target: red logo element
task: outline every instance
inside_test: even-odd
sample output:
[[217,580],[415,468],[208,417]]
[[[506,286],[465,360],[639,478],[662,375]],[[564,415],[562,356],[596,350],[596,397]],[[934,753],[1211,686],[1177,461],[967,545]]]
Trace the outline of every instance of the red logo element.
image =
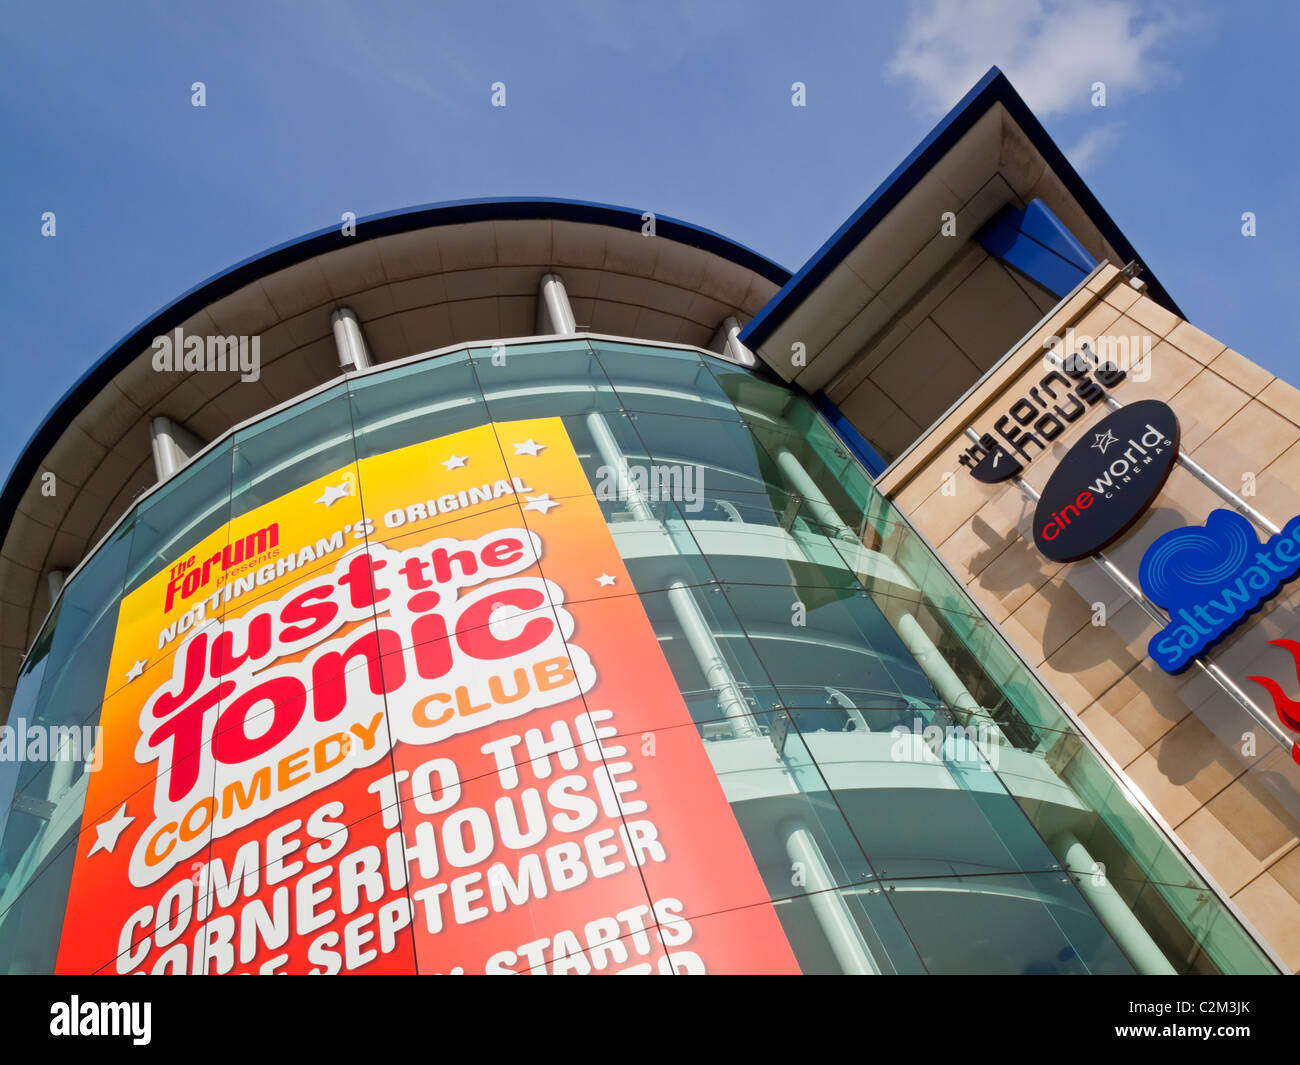
[[[1264,686],[1269,692],[1273,700],[1275,710],[1283,725],[1292,731],[1300,733],[1300,701],[1292,699],[1285,694],[1278,682],[1269,677],[1251,676],[1250,679]],[[1268,641],[1273,645],[1282,647],[1289,651],[1294,659],[1298,680],[1300,680],[1300,641],[1285,639]],[[1293,742],[1292,751],[1293,760],[1300,764],[1300,746]]]

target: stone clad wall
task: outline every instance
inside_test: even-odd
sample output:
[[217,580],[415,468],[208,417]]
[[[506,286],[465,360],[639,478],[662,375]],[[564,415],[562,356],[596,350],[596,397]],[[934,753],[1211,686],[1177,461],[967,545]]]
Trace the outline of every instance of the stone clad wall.
[[[1158,627],[1094,561],[1057,564],[1039,554],[1032,542],[1033,503],[1013,482],[991,487],[977,482],[957,460],[971,443],[962,433],[968,424],[983,433],[1048,372],[1043,342],[1073,326],[1076,336],[1137,338],[1129,377],[1110,391],[1120,404],[1150,397],[1168,402],[1180,418],[1182,450],[1279,526],[1300,513],[1300,392],[1141,294],[1113,266],[1104,266],[1020,348],[880,480],[880,484],[933,543],[979,603],[1140,791],[1251,924],[1293,970],[1300,966],[1300,764],[1198,668],[1170,677],[1148,659],[1145,647]],[[1300,578],[1210,650],[1209,656],[1270,715],[1273,700],[1251,675],[1271,676],[1293,698],[1300,698],[1300,686],[1290,654],[1267,641],[1300,638]],[[1203,524],[1209,512],[1228,504],[1179,465],[1147,513],[1105,553],[1136,584],[1140,557],[1158,535],[1183,525]],[[1026,483],[1040,490],[1062,455],[1108,412],[1099,402],[1027,465]]]

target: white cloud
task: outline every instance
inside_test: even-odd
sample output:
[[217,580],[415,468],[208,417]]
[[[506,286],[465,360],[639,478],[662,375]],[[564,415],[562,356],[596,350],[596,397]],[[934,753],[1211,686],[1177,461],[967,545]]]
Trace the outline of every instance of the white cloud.
[[1133,0],[909,0],[909,13],[902,41],[887,69],[890,76],[913,82],[923,108],[938,115],[948,111],[993,64],[1000,67],[1036,114],[1049,115],[1090,107],[1093,82],[1105,82],[1108,106],[1115,107],[1128,94],[1144,91],[1170,75],[1170,70],[1153,56],[1179,27],[1169,13],[1144,14]]
[[1120,128],[1115,125],[1097,126],[1084,133],[1079,139],[1065,154],[1069,160],[1078,171],[1085,171],[1094,162],[1098,161],[1119,138]]

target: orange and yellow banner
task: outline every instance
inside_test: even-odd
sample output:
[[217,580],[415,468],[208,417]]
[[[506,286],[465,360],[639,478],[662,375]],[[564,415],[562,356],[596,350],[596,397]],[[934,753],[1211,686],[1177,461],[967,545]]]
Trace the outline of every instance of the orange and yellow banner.
[[57,971],[121,973],[338,972],[798,972],[797,965],[732,812],[560,419],[548,418],[484,426],[362,460],[240,515],[124,598],[102,713],[103,769],[91,775]]

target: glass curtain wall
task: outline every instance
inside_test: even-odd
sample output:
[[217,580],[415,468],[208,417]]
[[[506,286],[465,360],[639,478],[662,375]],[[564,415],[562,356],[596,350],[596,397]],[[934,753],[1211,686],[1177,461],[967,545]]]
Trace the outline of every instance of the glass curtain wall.
[[572,341],[473,348],[355,375],[233,433],[135,506],[71,579],[24,663],[9,722],[16,735],[65,733],[66,748],[0,763],[0,972],[51,972],[82,820],[89,763],[73,740],[98,723],[101,701],[125,678],[106,676],[121,597],[241,514],[342,466],[460,430],[524,418],[561,417],[801,967],[805,972],[999,973],[1270,972],[1271,962],[1116,777],[802,395],[761,375],[698,351],[575,337]]

